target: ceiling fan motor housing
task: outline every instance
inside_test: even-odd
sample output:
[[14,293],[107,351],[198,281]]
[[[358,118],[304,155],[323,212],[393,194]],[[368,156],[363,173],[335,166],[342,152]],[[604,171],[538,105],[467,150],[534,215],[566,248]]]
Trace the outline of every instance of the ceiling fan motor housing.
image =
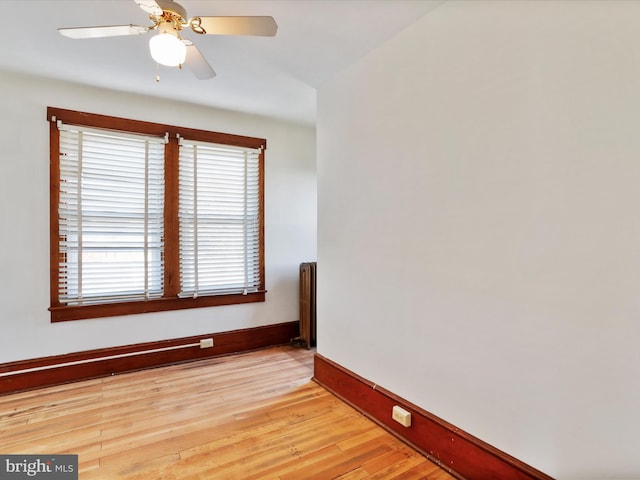
[[156,0],[157,5],[163,10],[163,17],[170,17],[174,18],[181,24],[187,24],[187,13],[185,9],[180,5],[176,3],[172,0]]

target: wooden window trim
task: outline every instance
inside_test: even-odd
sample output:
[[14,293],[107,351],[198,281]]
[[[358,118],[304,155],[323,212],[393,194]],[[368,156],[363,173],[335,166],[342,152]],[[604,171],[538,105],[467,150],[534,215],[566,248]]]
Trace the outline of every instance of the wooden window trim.
[[[264,211],[264,151],[267,147],[265,139],[208,131],[76,111],[52,107],[47,108],[47,118],[50,123],[50,279],[51,321],[56,322],[193,308],[260,302],[265,302]],[[64,305],[59,301],[58,274],[61,261],[58,206],[60,198],[59,139],[58,120],[68,124],[134,133],[162,136],[169,133],[169,141],[165,147],[164,268],[164,293],[162,298],[140,301],[73,306]],[[179,190],[178,135],[186,139],[250,148],[261,148],[259,177],[260,181],[259,201],[260,205],[260,287],[257,293],[204,296],[196,298],[177,298],[180,288],[178,194]]]

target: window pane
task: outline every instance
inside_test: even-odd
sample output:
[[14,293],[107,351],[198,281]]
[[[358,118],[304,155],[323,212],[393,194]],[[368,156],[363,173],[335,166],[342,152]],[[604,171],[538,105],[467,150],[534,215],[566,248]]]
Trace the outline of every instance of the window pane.
[[260,287],[260,263],[259,246],[260,242],[259,213],[259,150],[190,142],[182,140],[180,152],[180,238],[181,296],[193,296],[233,293],[256,292]]
[[115,133],[100,133],[86,129],[69,127],[61,130],[60,185],[59,223],[63,260],[60,269],[60,301],[70,305],[157,297],[162,295],[163,273],[162,267],[164,183],[163,179],[164,147],[162,139],[136,138],[130,135],[120,136]]

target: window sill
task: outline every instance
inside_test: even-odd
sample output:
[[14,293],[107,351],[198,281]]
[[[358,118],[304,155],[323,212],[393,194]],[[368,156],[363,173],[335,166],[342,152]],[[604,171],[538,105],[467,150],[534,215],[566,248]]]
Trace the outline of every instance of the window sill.
[[55,306],[49,308],[52,323],[59,322],[127,315],[185,309],[238,304],[264,302],[266,291],[256,292],[257,293],[208,296],[193,298],[168,298],[140,301],[104,304],[72,306]]

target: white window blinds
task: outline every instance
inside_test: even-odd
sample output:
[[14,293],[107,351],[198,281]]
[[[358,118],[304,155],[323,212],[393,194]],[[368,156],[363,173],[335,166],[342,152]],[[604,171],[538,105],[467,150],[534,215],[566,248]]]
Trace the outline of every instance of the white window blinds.
[[164,138],[152,137],[59,124],[60,134],[60,162],[59,241],[61,258],[59,272],[59,297],[61,302],[70,305],[117,302],[161,297],[163,289],[163,270]]
[[208,295],[257,292],[260,286],[260,213],[259,164],[260,150],[198,142],[181,139],[179,161],[179,213],[180,235],[181,297],[196,297],[200,295]]

